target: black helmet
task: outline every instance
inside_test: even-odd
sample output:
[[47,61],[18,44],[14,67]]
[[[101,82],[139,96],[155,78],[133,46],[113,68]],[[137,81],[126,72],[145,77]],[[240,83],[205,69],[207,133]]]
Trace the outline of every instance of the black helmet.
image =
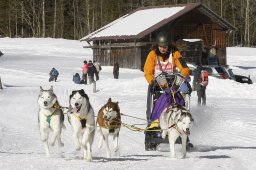
[[158,34],[156,38],[156,43],[160,46],[168,46],[170,42],[169,41],[169,34],[166,32],[162,32],[158,33]]

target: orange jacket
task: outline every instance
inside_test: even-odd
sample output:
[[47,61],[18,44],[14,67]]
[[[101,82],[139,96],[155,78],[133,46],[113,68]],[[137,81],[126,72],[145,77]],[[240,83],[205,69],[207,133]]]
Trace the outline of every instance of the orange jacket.
[[[149,84],[151,84],[154,79],[155,65],[158,64],[155,50],[153,50],[148,54],[144,67],[144,75]],[[173,72],[177,71],[176,70],[176,67],[180,70],[181,74],[186,77],[189,77],[190,73],[190,71],[189,67],[183,67],[181,61],[180,63],[180,58],[182,57],[179,51],[175,51],[172,55]],[[161,56],[159,56],[160,61],[163,61],[163,57]],[[166,61],[169,59],[167,58],[165,61]]]

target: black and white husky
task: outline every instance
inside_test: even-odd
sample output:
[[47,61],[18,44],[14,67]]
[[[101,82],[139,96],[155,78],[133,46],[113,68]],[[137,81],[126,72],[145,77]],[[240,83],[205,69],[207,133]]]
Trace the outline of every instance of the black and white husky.
[[163,112],[160,117],[160,126],[163,131],[162,134],[162,138],[165,138],[168,133],[168,135],[170,148],[171,154],[171,158],[176,158],[175,147],[175,143],[178,137],[180,136],[182,140],[182,158],[186,158],[186,144],[188,135],[190,135],[190,128],[193,121],[192,115],[191,115],[189,111],[187,111],[185,107],[180,106],[176,105],[172,105],[163,111]]
[[[64,145],[61,140],[61,130],[64,126],[63,121],[64,123],[64,115],[59,104],[56,96],[53,91],[53,87],[52,87],[48,90],[44,90],[40,85],[40,93],[38,99],[39,107],[39,111],[38,118],[40,131],[41,139],[45,145],[46,153],[47,156],[50,156],[49,145],[54,146],[54,145],[57,139],[59,147],[63,147]],[[52,139],[49,143],[49,134],[51,131],[52,133]]]
[[77,151],[81,149],[81,145],[84,149],[84,153],[83,157],[88,161],[92,161],[92,145],[95,133],[95,124],[94,111],[89,101],[89,97],[88,96],[84,91],[83,89],[75,91],[74,92],[73,90],[69,100],[70,106],[70,114],[68,115],[69,121],[72,127],[74,140],[75,144],[75,148]]

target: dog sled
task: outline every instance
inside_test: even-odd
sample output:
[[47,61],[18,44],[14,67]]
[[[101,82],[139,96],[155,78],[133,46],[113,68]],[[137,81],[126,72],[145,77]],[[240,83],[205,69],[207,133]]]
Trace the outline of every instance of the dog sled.
[[[190,95],[192,91],[191,87],[189,83],[182,75],[178,73],[172,74],[167,74],[163,72],[158,76],[156,77],[154,82],[152,86],[149,86],[148,96],[147,116],[148,125],[145,132],[145,150],[147,151],[152,150],[156,150],[157,146],[162,143],[169,143],[168,136],[166,136],[163,140],[162,135],[162,131],[157,120],[161,117],[160,116],[164,109],[171,105],[175,104],[180,106],[184,106],[188,110],[190,110]],[[176,143],[181,143],[181,139],[177,139]]]

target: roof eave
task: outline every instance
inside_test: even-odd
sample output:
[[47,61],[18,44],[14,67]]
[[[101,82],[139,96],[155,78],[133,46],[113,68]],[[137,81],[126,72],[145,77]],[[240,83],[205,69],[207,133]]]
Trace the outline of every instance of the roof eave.
[[202,3],[200,8],[199,6],[199,11],[200,11],[206,15],[213,19],[217,19],[217,20],[222,22],[217,23],[220,25],[226,28],[226,30],[237,30],[237,28],[232,25],[227,21],[223,18],[215,13],[204,5]]

